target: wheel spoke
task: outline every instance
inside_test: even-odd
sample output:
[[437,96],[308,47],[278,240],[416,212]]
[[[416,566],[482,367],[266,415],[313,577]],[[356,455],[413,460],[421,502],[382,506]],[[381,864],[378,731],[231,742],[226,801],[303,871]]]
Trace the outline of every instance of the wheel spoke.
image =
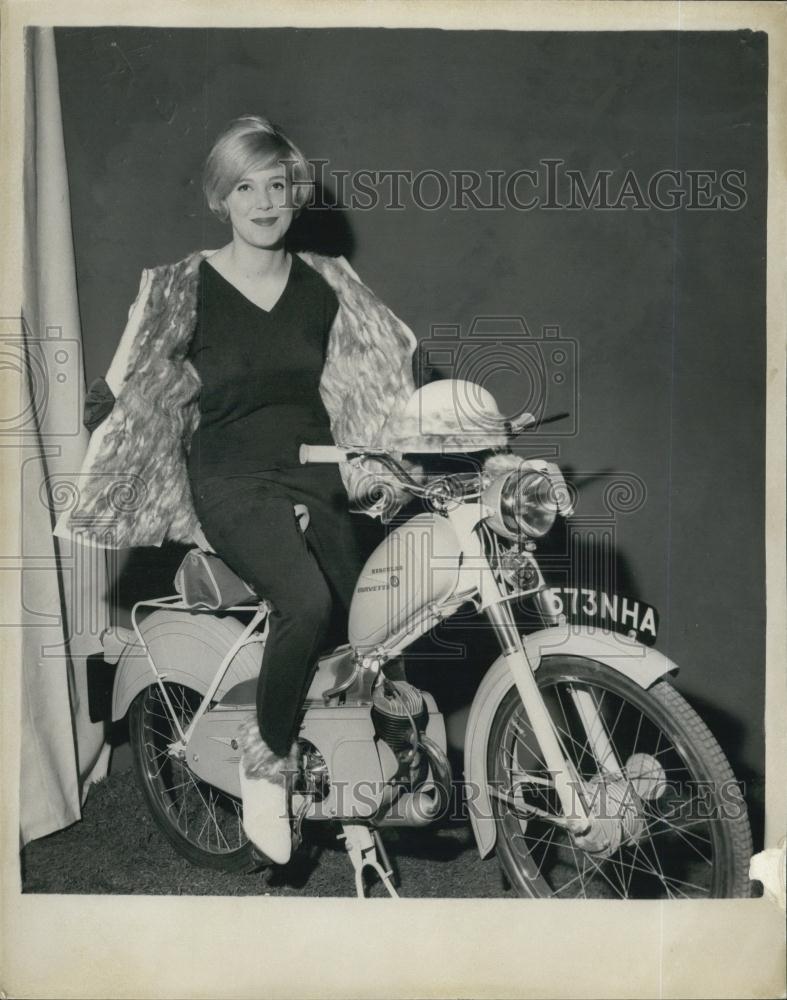
[[683,828],[671,824],[665,823],[666,829],[654,831],[649,823],[645,830],[648,839],[652,841],[657,837],[663,837],[670,834],[677,835],[705,864],[713,866],[713,858],[708,858],[690,838],[695,837],[712,848],[712,840],[690,832],[686,835]]
[[[609,730],[608,737],[611,743],[613,742],[615,733],[624,709],[627,704],[624,699],[619,699],[620,705],[615,720]],[[606,694],[605,690],[604,694]]]
[[[696,839],[709,846],[712,846],[712,839],[688,829],[695,824],[707,825],[707,820],[703,819],[699,819],[682,824],[677,824],[671,823],[663,817],[653,817],[651,821],[646,827],[646,831],[651,838],[657,836],[662,836],[669,833],[675,833],[687,839],[692,838]],[[662,823],[666,829],[654,832],[652,828],[658,823]]]
[[624,867],[629,868],[631,872],[638,871],[654,876],[665,885],[665,889],[669,890],[668,882],[675,885],[677,891],[689,898],[678,886],[686,886],[690,888],[695,889],[702,894],[707,895],[708,889],[688,880],[680,879],[673,875],[667,875],[661,870],[656,869],[641,849],[641,845],[637,844],[635,847],[635,858],[638,853],[640,858],[647,867],[635,864],[634,862],[628,863],[621,859],[620,863]]
[[630,882],[626,882],[625,872],[623,868],[621,853],[619,851],[609,859],[610,866],[613,868],[616,877],[621,885],[622,897],[627,899],[629,896]]
[[644,719],[644,713],[639,712],[639,717],[636,730],[634,737],[632,748],[632,754],[639,752],[638,749],[639,740],[643,721]]
[[[582,898],[588,899],[584,877],[587,869],[587,856],[584,851],[578,853],[569,839],[568,843],[574,856],[577,873],[574,877],[567,882],[562,883],[556,886],[554,893],[556,895],[564,894],[578,879],[580,884]],[[577,862],[577,857],[581,858],[582,863],[581,868]]]
[[[159,753],[154,757],[149,758],[152,765],[158,756],[161,758],[161,762],[157,769],[154,773],[150,773],[152,769],[148,768],[148,773],[151,779],[155,780],[159,778],[163,770],[166,766],[168,762],[168,758],[166,754]],[[146,743],[146,747],[151,745]]]
[[523,833],[513,835],[520,838],[526,842],[533,841],[529,849],[531,852],[546,840],[545,848],[549,847],[557,829],[555,825],[547,825],[546,832],[536,839]]
[[603,869],[603,863],[598,862],[591,854],[586,854],[586,856],[591,865],[595,870],[613,890],[615,892],[622,898],[625,898],[622,892],[616,887]]

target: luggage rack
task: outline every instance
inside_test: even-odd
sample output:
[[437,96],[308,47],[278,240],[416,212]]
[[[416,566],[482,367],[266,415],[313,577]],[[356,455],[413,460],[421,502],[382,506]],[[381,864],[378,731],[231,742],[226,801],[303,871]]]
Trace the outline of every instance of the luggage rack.
[[[271,604],[252,592],[252,588],[226,566],[216,554],[199,526],[193,533],[194,548],[187,553],[182,562],[175,579],[176,593],[165,597],[137,601],[131,609],[131,622],[136,639],[144,651],[169,710],[172,712],[172,705],[163,683],[164,677],[157,668],[139,627],[137,616],[141,608],[171,609],[196,614],[217,614],[225,612],[253,612],[252,618],[226,653],[206,694],[186,733],[190,735],[218,689],[233,659],[240,649],[246,645],[257,642],[266,643],[269,632],[268,614],[273,610]],[[238,589],[232,590],[232,583],[249,594],[248,599],[239,603],[223,604],[221,583],[213,579],[218,600],[216,606],[197,601],[186,601],[189,556],[200,554],[208,560],[212,559],[228,573],[231,579],[228,599],[240,593]],[[301,504],[295,504],[293,509],[301,531],[305,532],[309,522],[308,508]],[[265,625],[261,633],[255,635],[255,630],[264,619]],[[172,713],[182,740],[185,736]],[[208,574],[213,573],[208,566]]]
[[[187,743],[194,729],[211,703],[233,660],[242,647],[255,643],[266,643],[270,627],[268,617],[272,605],[266,600],[252,599],[245,603],[216,609],[193,605],[185,601],[180,593],[165,597],[136,601],[131,611],[131,622],[137,641],[144,651],[159,688],[178,732],[179,739],[183,745]],[[164,684],[167,675],[159,672],[140,629],[137,617],[138,611],[143,608],[168,609],[187,612],[191,614],[215,614],[219,612],[253,612],[251,619],[227,651],[187,728],[183,730]],[[254,632],[264,619],[265,623],[261,633]]]

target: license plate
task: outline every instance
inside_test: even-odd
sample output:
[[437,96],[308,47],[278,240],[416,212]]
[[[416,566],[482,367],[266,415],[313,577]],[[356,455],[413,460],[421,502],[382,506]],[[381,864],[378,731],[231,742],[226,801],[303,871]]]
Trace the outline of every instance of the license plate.
[[565,615],[568,622],[576,624],[593,625],[605,630],[634,635],[640,642],[650,645],[655,642],[659,623],[658,612],[652,606],[631,598],[586,588],[552,587],[547,594],[552,598],[546,602],[553,613]]

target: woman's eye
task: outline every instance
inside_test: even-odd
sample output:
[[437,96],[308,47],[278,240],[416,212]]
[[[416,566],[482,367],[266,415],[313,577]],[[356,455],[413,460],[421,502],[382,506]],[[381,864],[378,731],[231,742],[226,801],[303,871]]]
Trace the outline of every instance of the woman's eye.
[[283,181],[273,181],[272,184],[273,189],[279,191],[285,189],[285,185]]
[[237,186],[236,190],[241,191],[250,190],[250,185],[247,183],[242,183]]

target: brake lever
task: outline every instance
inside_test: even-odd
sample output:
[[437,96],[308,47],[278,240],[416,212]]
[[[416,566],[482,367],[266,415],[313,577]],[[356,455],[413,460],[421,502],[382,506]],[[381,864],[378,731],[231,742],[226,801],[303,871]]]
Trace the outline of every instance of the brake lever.
[[570,412],[561,412],[537,419],[533,414],[525,413],[511,421],[506,421],[505,426],[506,434],[511,437],[520,435],[525,431],[533,428],[560,421],[570,416]]

